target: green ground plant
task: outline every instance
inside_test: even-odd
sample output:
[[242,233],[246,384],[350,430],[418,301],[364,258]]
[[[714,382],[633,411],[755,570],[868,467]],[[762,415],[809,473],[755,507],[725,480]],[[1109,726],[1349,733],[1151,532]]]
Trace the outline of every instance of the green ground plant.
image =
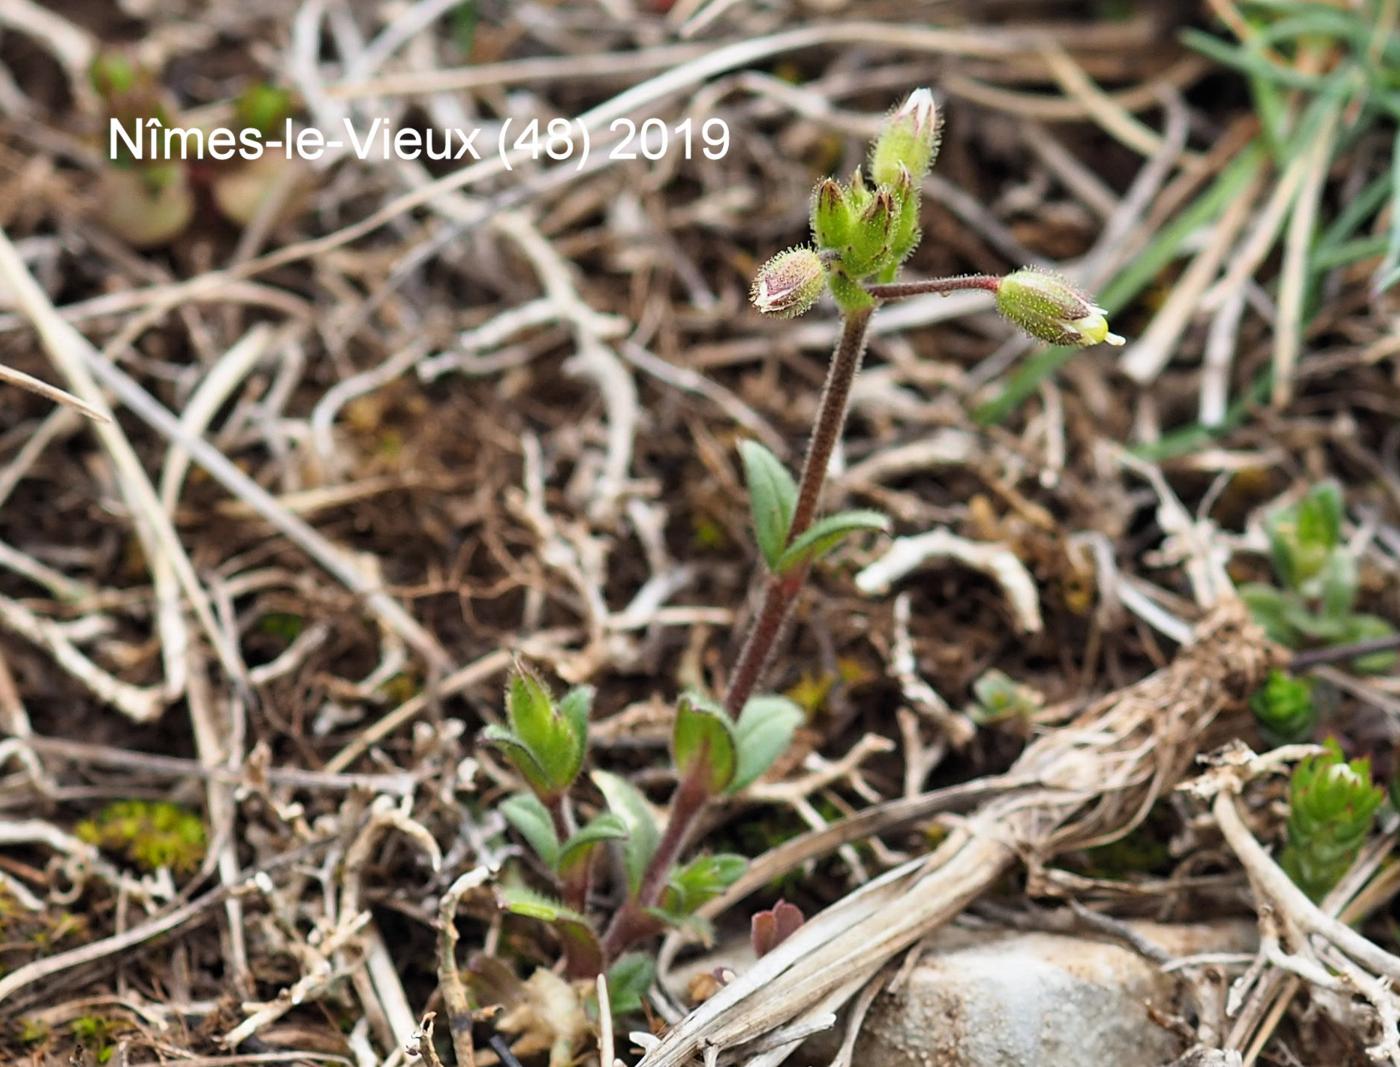
[[1386,796],[1384,790],[1372,784],[1369,758],[1346,761],[1336,740],[1329,738],[1322,753],[1305,758],[1294,770],[1289,783],[1290,810],[1287,826],[1287,843],[1279,861],[1291,879],[1315,901],[1320,900],[1348,870],[1369,835],[1378,809]]
[[[1271,562],[1277,584],[1245,583],[1238,591],[1256,619],[1274,641],[1294,649],[1310,646],[1336,647],[1391,637],[1394,626],[1379,616],[1356,611],[1358,579],[1354,553],[1341,540],[1343,505],[1340,486],[1329,480],[1312,487],[1299,502],[1275,512],[1267,522]],[[1398,660],[1395,651],[1381,650],[1353,657],[1350,665],[1358,671],[1373,673],[1391,670]]]

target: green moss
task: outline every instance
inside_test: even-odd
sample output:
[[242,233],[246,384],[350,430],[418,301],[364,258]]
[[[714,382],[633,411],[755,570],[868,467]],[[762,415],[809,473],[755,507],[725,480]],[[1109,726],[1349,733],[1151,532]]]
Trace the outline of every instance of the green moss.
[[113,1041],[112,1036],[114,1027],[112,1021],[100,1016],[86,1015],[74,1019],[70,1025],[70,1030],[74,1038],[93,1054],[96,1063],[104,1064],[110,1061],[116,1046]]
[[182,875],[196,871],[205,857],[206,833],[202,820],[191,811],[173,803],[131,800],[113,802],[105,807],[96,818],[79,823],[75,831],[79,838],[98,847],[121,854],[142,869],[154,871],[165,866]]
[[304,627],[304,619],[297,614],[281,612],[271,612],[261,617],[258,622],[257,628],[260,633],[282,639],[289,643],[299,636]]

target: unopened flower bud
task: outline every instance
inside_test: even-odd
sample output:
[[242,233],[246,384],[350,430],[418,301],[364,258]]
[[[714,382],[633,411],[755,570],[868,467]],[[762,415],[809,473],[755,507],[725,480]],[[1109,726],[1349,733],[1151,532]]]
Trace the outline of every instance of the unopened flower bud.
[[774,256],[761,267],[755,278],[751,291],[751,299],[755,307],[762,313],[788,317],[800,315],[810,309],[820,296],[824,286],[824,267],[821,259],[812,248],[799,246],[789,249]]
[[872,150],[870,158],[870,176],[877,185],[892,185],[899,179],[899,166],[905,167],[916,182],[927,173],[936,156],[939,143],[941,118],[931,92],[925,87],[913,92],[886,120]]
[[813,234],[819,249],[840,249],[849,239],[852,222],[852,212],[845,193],[839,182],[829,178],[820,182],[814,190],[811,217]]
[[1001,279],[996,296],[996,306],[1001,314],[1034,337],[1055,344],[1085,347],[1100,343],[1123,345],[1124,338],[1109,331],[1105,310],[1059,275],[1031,268],[1024,268]]

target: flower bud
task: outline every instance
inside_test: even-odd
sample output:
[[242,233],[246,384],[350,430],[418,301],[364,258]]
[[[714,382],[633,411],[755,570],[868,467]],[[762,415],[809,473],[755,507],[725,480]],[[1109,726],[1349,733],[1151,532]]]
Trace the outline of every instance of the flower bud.
[[818,247],[822,249],[840,249],[849,240],[852,222],[852,212],[845,193],[839,182],[829,178],[819,183],[814,190],[811,214],[812,231]]
[[820,296],[824,286],[824,269],[822,261],[816,252],[807,247],[800,246],[789,249],[774,256],[761,267],[755,278],[750,294],[753,304],[760,312],[785,317],[794,317],[808,311]]
[[1104,309],[1094,304],[1087,296],[1061,277],[1052,273],[1025,267],[1001,279],[996,296],[996,307],[1001,314],[1034,337],[1055,344],[1085,347],[1100,343],[1122,345],[1125,338],[1109,332]]
[[893,184],[899,179],[899,166],[905,167],[916,182],[928,172],[936,156],[940,138],[941,117],[931,93],[926,87],[915,91],[888,116],[872,149],[870,159],[870,176],[877,185]]
[[884,267],[889,256],[891,237],[897,211],[894,195],[889,188],[881,187],[871,198],[865,209],[855,221],[850,240],[842,260],[843,267],[858,278]]

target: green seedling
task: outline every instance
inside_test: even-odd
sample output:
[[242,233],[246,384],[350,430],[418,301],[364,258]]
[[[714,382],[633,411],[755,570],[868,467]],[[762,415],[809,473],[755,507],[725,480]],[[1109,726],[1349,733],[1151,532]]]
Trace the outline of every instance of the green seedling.
[[1250,705],[1265,741],[1272,747],[1306,742],[1311,739],[1318,725],[1319,715],[1313,699],[1313,685],[1308,679],[1294,677],[1283,671],[1275,669],[1271,671],[1266,684],[1250,698]]
[[303,164],[289,154],[286,146],[266,147],[268,141],[281,141],[283,125],[294,109],[291,92],[259,82],[245,90],[235,105],[235,126],[240,130],[256,131],[264,150],[255,158],[234,158],[211,168],[210,187],[215,205],[224,217],[239,226],[249,226],[274,197],[281,197],[274,221],[290,217],[298,210],[306,192],[307,171]]
[[1287,843],[1279,862],[1292,880],[1314,901],[1321,900],[1351,866],[1370,832],[1377,811],[1386,794],[1371,782],[1370,759],[1345,760],[1335,739],[1328,739],[1324,753],[1307,757],[1294,769],[1289,786],[1290,810],[1287,827]]
[[[1277,584],[1249,583],[1240,586],[1240,595],[1271,639],[1290,648],[1342,646],[1392,635],[1395,627],[1378,616],[1354,611],[1359,586],[1355,558],[1342,538],[1343,505],[1339,486],[1330,480],[1313,487],[1300,501],[1275,513],[1267,522],[1271,560]],[[1392,670],[1398,659],[1394,651],[1380,651],[1355,657],[1350,664],[1358,671],[1373,673]]]
[[[137,159],[127,145],[129,140],[140,144],[149,125],[170,126],[172,112],[151,72],[132,63],[122,55],[110,53],[97,56],[89,70],[90,79],[104,106],[101,134],[103,143],[116,148],[100,178],[98,209],[102,223],[134,248],[147,249],[168,244],[187,228],[195,213],[195,198],[186,161]],[[113,123],[125,131],[127,141],[112,134]]]

